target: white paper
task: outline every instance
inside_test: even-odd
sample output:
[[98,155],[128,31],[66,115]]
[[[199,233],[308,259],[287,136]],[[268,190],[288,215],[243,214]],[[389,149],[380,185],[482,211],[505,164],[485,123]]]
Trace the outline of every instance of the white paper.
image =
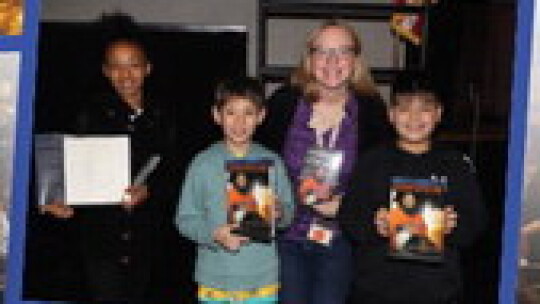
[[127,136],[74,136],[65,138],[64,147],[64,172],[66,203],[70,205],[104,205],[119,204],[130,183],[130,161],[129,140]]

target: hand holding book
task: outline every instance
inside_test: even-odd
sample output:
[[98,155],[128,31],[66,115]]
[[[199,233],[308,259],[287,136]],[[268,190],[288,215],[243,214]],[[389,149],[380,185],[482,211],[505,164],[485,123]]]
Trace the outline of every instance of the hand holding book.
[[230,251],[238,251],[243,244],[250,242],[248,237],[238,235],[233,232],[236,229],[238,229],[238,225],[232,224],[225,224],[218,227],[213,233],[213,237],[215,241],[226,249]]
[[326,201],[322,203],[312,205],[312,208],[320,214],[326,217],[332,218],[336,216],[338,210],[341,203],[341,195],[333,195],[330,200]]
[[[381,236],[385,237],[389,237],[388,222],[388,217],[389,213],[387,208],[379,208],[376,212],[374,217],[374,221],[377,231]],[[444,210],[445,216],[444,214],[445,220],[445,234],[450,234],[454,230],[457,225],[458,216],[453,206],[446,206]]]
[[135,206],[138,205],[147,200],[150,194],[148,188],[145,184],[147,179],[150,175],[157,167],[161,160],[161,155],[152,155],[148,160],[145,165],[141,168],[137,175],[134,179],[132,185],[126,189],[123,199],[121,204],[123,208],[129,211]]
[[382,236],[384,237],[388,237],[389,235],[389,227],[388,223],[389,219],[389,212],[387,208],[382,207],[377,210],[374,217],[374,221],[376,228],[377,233]]
[[457,225],[458,216],[453,206],[446,206],[443,211],[444,211],[445,225],[444,223],[445,229],[444,234],[449,234],[455,229]]
[[274,221],[278,221],[281,219],[283,212],[282,207],[280,202],[279,202],[277,197],[273,191],[272,190],[270,194],[271,198],[271,201],[273,201],[273,204],[270,205],[270,208],[273,208],[271,212],[271,219]]
[[68,219],[74,216],[74,209],[63,202],[59,201],[55,201],[48,204],[38,206],[40,213],[45,214],[47,213],[52,215],[53,217],[61,219]]
[[[149,191],[147,186],[143,185],[137,186],[130,186],[125,192],[121,206],[126,210],[132,210],[135,206],[139,205],[146,200],[149,196]],[[63,219],[68,219],[73,217],[75,213],[74,208],[66,204],[65,202],[56,200],[47,204],[41,205],[38,206],[40,213],[45,214],[49,214],[56,218]]]
[[[388,208],[379,208],[375,214],[374,220],[377,231],[381,236],[388,237]],[[445,227],[444,233],[449,234],[456,228],[458,216],[454,207],[450,206],[446,206],[444,209]]]
[[121,203],[121,206],[126,210],[132,210],[135,206],[139,205],[148,199],[149,195],[149,188],[145,185],[134,185],[127,188],[125,194]]

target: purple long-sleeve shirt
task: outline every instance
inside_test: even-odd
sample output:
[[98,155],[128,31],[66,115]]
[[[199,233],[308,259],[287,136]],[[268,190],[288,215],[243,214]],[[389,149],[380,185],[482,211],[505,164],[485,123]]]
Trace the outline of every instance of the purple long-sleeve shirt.
[[[293,118],[286,137],[284,148],[284,160],[296,188],[298,187],[300,174],[303,166],[304,158],[308,150],[316,145],[316,137],[314,129],[310,128],[308,124],[313,111],[312,105],[304,100],[300,100],[297,105]],[[338,192],[346,192],[345,187],[352,172],[355,159],[357,155],[358,144],[358,103],[352,97],[345,105],[345,116],[341,123],[340,129],[334,148],[344,152],[344,157],[340,173],[339,179]],[[310,224],[314,218],[321,217],[309,207],[301,205],[297,205],[295,217],[291,226],[285,234],[285,239],[296,240],[302,240],[306,239]],[[323,136],[324,146],[328,147],[331,131],[329,130]],[[339,234],[337,223],[330,221],[329,223],[335,234]]]

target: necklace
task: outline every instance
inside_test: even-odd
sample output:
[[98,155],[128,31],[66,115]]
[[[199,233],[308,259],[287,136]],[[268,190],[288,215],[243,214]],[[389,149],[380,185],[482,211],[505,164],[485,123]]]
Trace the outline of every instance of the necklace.
[[312,104],[312,113],[311,118],[308,124],[310,128],[323,132],[327,131],[329,129],[338,127],[343,119],[345,115],[345,110],[346,98],[341,94],[338,96],[334,95],[332,99],[328,98],[323,100],[322,99]]

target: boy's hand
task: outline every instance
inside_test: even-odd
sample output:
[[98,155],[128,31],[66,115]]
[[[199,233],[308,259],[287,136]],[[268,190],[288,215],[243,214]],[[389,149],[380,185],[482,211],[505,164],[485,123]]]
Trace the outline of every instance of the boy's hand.
[[276,221],[280,219],[282,219],[281,218],[283,214],[283,209],[281,204],[278,199],[277,195],[273,192],[271,192],[271,196],[272,206],[273,209],[271,210],[272,214],[271,218]]
[[444,233],[447,234],[451,233],[455,228],[457,225],[458,216],[453,206],[446,206],[443,211],[444,213],[444,221],[445,229]]
[[228,224],[224,224],[216,229],[213,234],[214,240],[226,249],[230,251],[238,251],[241,246],[249,241],[249,237],[239,236],[231,232],[234,229],[238,227],[236,225]]
[[43,214],[48,213],[52,215],[53,217],[63,219],[68,219],[74,216],[74,209],[71,207],[66,205],[65,202],[59,201],[53,201],[52,203],[44,205],[39,206],[39,211]]
[[326,217],[335,217],[339,208],[341,201],[341,195],[335,195],[328,201],[320,204],[316,204],[312,206],[314,210],[315,210],[320,214]]
[[389,235],[389,229],[388,220],[389,212],[387,208],[380,208],[376,211],[375,215],[374,220],[377,232],[382,236],[384,237],[388,237]]
[[283,214],[282,208],[281,204],[277,201],[276,200],[273,206],[273,220],[277,221],[280,220]]
[[134,207],[142,203],[149,198],[149,191],[147,185],[141,185],[139,186],[131,186],[126,189],[125,194],[121,203],[122,207],[126,210],[130,210]]

